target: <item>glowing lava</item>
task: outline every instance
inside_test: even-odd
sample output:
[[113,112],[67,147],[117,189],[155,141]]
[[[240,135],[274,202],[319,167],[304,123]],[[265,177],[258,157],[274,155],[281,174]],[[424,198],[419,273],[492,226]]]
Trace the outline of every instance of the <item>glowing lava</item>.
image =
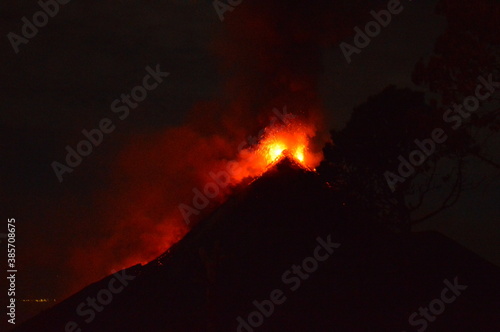
[[286,146],[283,143],[279,142],[275,142],[268,145],[270,146],[265,148],[268,150],[267,155],[268,162],[272,162],[278,158],[280,157],[284,150],[286,150]]
[[294,159],[297,164],[308,170],[313,170],[318,165],[322,158],[321,152],[317,153],[313,153],[310,148],[310,140],[316,135],[316,129],[314,125],[299,122],[294,120],[286,125],[267,127],[257,144],[241,151],[236,161],[238,166],[236,171],[232,173],[232,180],[233,184],[237,184],[243,179],[249,177],[257,177],[264,173],[270,166],[286,155]]
[[273,163],[277,160],[281,158],[284,152],[287,151],[289,155],[294,158],[296,162],[305,168],[312,169],[316,166],[318,159],[317,155],[310,153],[308,147],[310,143],[310,138],[314,136],[315,132],[315,128],[311,125],[306,125],[298,123],[294,123],[278,128],[272,128],[266,131],[258,146],[257,153],[263,155],[267,166]]

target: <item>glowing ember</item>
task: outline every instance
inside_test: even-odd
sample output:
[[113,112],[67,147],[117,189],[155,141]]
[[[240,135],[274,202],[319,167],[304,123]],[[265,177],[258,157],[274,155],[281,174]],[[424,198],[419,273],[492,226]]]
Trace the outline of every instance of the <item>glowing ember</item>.
[[[75,249],[72,262],[78,270],[82,261],[96,261],[96,256],[100,259],[99,264],[107,275],[139,263],[145,265],[150,261],[163,253],[182,238],[189,230],[186,221],[199,220],[216,206],[223,203],[231,193],[233,186],[250,183],[266,172],[284,157],[292,158],[296,164],[311,172],[322,160],[322,152],[315,153],[310,141],[318,132],[312,121],[301,119],[297,116],[286,124],[272,125],[266,128],[252,145],[247,141],[244,149],[240,149],[235,158],[212,161],[205,164],[200,162],[214,157],[212,152],[220,148],[236,147],[236,145],[216,140],[205,142],[189,129],[183,128],[169,132],[168,142],[180,136],[186,138],[186,142],[193,140],[200,143],[199,148],[190,150],[191,145],[187,143],[177,146],[165,145],[169,148],[159,153],[156,144],[146,149],[140,148],[128,153],[123,160],[127,176],[135,176],[137,184],[129,195],[142,198],[135,200],[136,204],[127,206],[121,224],[111,241],[105,242],[96,250],[88,250],[88,247]],[[199,177],[196,189],[189,188],[182,194],[186,202],[181,210],[176,194],[170,197],[165,188],[170,188],[172,193],[177,193],[180,180],[171,177],[164,178],[163,173],[150,177],[156,172],[156,168],[163,170],[162,166],[165,160],[168,167],[168,174],[182,174],[186,168],[186,163],[195,163],[199,169],[195,172]],[[96,274],[75,282],[72,290],[76,292],[81,285],[103,275]],[[167,157],[172,154],[180,154],[186,157],[184,162],[174,163]],[[156,164],[137,163],[137,159],[155,159]],[[174,202],[175,209],[163,208],[165,203]],[[121,256],[118,260],[114,255],[116,248],[120,248]],[[204,199],[202,208],[199,201],[203,195]],[[134,243],[130,244],[130,238],[135,238]],[[120,247],[120,245],[128,242],[127,246]],[[142,250],[129,250],[130,247]],[[156,218],[162,218],[158,223]],[[106,256],[101,254],[108,251]]]
[[309,148],[311,138],[315,136],[316,132],[315,126],[311,124],[305,124],[298,121],[293,121],[286,125],[266,128],[263,135],[257,145],[241,151],[237,161],[238,165],[237,171],[232,174],[232,182],[236,184],[246,177],[255,177],[259,176],[266,171],[269,166],[282,158],[285,154],[294,159],[296,163],[309,170],[314,170],[314,167],[319,164],[322,157],[321,153],[312,153]]
[[302,163],[304,162],[304,154],[305,146],[301,146],[297,148],[293,155],[294,155],[294,157]]
[[293,123],[286,126],[274,129],[274,128],[267,130],[260,143],[257,151],[264,156],[267,166],[282,157],[283,153],[286,151],[301,165],[306,168],[313,168],[318,161],[317,156],[308,152],[309,139],[315,135],[315,128],[311,125],[305,125],[298,123]]
[[305,163],[305,153],[308,142],[308,136],[303,132],[297,132],[293,133],[284,131],[284,132],[275,133],[271,136],[264,139],[259,145],[259,152],[264,154],[264,156],[268,165],[274,162],[281,157],[285,151],[289,152],[291,156],[303,166],[306,167],[310,166]]
[[268,150],[267,155],[267,161],[271,163],[281,156],[282,152],[286,149],[286,147],[283,143],[277,142],[273,142],[275,143],[270,143],[268,147],[264,147]]

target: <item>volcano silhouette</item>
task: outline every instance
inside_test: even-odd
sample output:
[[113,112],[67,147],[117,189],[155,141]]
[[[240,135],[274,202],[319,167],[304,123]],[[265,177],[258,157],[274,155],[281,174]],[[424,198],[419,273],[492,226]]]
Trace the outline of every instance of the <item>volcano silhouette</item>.
[[[15,331],[120,331],[197,331],[403,331],[496,331],[500,331],[499,315],[500,269],[442,235],[432,232],[396,234],[376,228],[368,218],[360,218],[343,200],[342,195],[329,187],[317,173],[306,170],[285,157],[274,165],[262,176],[247,186],[238,189],[227,201],[195,227],[179,243],[145,266],[138,265],[121,272],[132,276],[121,292],[114,294],[112,300],[93,316],[77,314],[77,308],[89,297],[95,297],[101,290],[119,286],[112,275],[85,288],[69,298],[21,325]],[[442,311],[427,318],[419,314],[410,322],[409,317],[434,301],[434,311]],[[455,283],[461,285],[447,292],[442,290]],[[293,272],[293,265],[301,266],[301,274]],[[439,302],[444,291],[449,303]]]

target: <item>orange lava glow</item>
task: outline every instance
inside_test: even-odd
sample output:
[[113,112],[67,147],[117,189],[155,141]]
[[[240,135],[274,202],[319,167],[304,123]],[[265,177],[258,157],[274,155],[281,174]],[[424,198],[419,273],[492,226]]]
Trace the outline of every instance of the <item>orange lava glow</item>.
[[307,129],[303,126],[297,125],[289,125],[289,126],[269,132],[259,144],[259,148],[257,150],[257,154],[261,154],[264,156],[267,166],[273,163],[282,157],[286,151],[294,158],[296,162],[306,168],[313,168],[313,159],[316,159],[308,155],[306,160],[306,154],[309,143],[309,137]]
[[[292,118],[287,124],[273,124],[263,130],[255,140],[242,142],[240,150],[230,159],[211,159],[218,149],[233,149],[236,142],[229,142],[218,138],[206,141],[199,139],[195,132],[183,128],[171,131],[161,139],[155,138],[156,145],[148,142],[133,147],[121,159],[122,174],[131,180],[124,185],[123,193],[119,196],[110,195],[106,196],[113,208],[112,225],[107,226],[113,236],[91,248],[85,246],[74,250],[71,264],[76,272],[73,284],[68,286],[69,294],[78,290],[84,285],[115,272],[139,263],[145,265],[163,253],[183,238],[190,228],[179,208],[181,202],[191,209],[198,208],[188,217],[198,222],[215,207],[221,204],[231,195],[233,187],[251,182],[263,174],[285,156],[294,159],[295,163],[312,172],[322,159],[322,151],[315,152],[311,140],[317,135],[317,127],[311,122]],[[196,207],[194,194],[196,188],[197,196],[205,195],[208,204],[202,208]],[[92,262],[93,268],[81,272],[82,262]],[[169,144],[179,137],[185,137],[184,141],[175,145]],[[179,162],[173,162],[169,159],[171,155],[180,155]],[[137,160],[149,160],[149,163],[137,163]],[[186,167],[189,163],[197,166],[192,168]]]
[[237,166],[232,174],[233,179],[233,184],[238,184],[242,179],[250,177],[257,177],[264,173],[269,167],[285,155],[293,158],[296,163],[308,170],[313,170],[318,165],[322,158],[322,154],[312,152],[310,148],[310,139],[315,136],[316,132],[315,126],[311,124],[306,124],[295,121],[285,125],[266,128],[257,145],[248,148],[241,151],[237,159]]

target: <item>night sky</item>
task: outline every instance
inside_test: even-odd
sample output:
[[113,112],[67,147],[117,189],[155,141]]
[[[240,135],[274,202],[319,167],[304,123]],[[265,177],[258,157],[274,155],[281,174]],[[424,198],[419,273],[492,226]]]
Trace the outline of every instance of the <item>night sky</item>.
[[[223,157],[230,159],[235,153],[234,147],[247,135],[256,133],[271,113],[270,103],[261,102],[259,112],[230,108],[236,101],[246,100],[257,94],[272,94],[264,79],[245,67],[258,52],[249,47],[247,60],[232,61],[239,53],[230,54],[232,38],[225,35],[238,36],[236,29],[245,26],[234,21],[247,19],[245,2],[226,14],[228,19],[221,22],[210,1],[168,0],[163,2],[126,0],[116,1],[71,1],[61,6],[60,12],[16,53],[5,36],[0,47],[1,67],[1,186],[3,229],[8,218],[17,218],[18,298],[50,298],[59,300],[115,269],[138,258],[142,243],[158,241],[154,232],[184,232],[180,227],[163,229],[160,221],[175,218],[175,207],[201,178],[197,176],[197,165]],[[432,54],[437,38],[446,30],[447,20],[434,12],[437,1],[402,1],[405,9],[358,55],[353,55],[352,62],[347,64],[336,40],[326,40],[311,58],[321,61],[309,69],[293,63],[308,76],[316,73],[318,98],[323,104],[323,130],[342,129],[347,122],[353,108],[390,85],[414,88],[411,75],[417,61]],[[472,161],[467,176],[473,178],[481,175],[487,178],[482,184],[465,192],[456,205],[418,226],[415,230],[438,230],[496,265],[500,265],[498,216],[500,191],[497,169]],[[111,119],[116,127],[73,172],[63,176],[63,183],[59,182],[51,166],[53,161],[64,162],[66,145],[74,147],[83,137],[82,130],[96,128],[103,117]],[[112,102],[142,82],[148,67],[154,68],[158,65],[169,74],[123,121],[111,109]],[[21,17],[33,15],[40,7],[33,1],[17,1],[0,4],[2,34],[21,33]],[[352,21],[361,26],[368,20],[362,16]],[[498,137],[490,149],[492,156],[499,146]],[[116,228],[129,229],[116,237]],[[339,40],[352,42],[352,36],[346,35]],[[293,17],[277,17],[277,24]],[[259,37],[266,41],[275,37],[265,34]],[[261,29],[256,22],[247,29]],[[144,226],[134,217],[147,219]],[[228,73],[233,73],[239,79],[228,79]],[[244,90],[242,96],[231,93]],[[284,106],[274,99],[276,107]]]

